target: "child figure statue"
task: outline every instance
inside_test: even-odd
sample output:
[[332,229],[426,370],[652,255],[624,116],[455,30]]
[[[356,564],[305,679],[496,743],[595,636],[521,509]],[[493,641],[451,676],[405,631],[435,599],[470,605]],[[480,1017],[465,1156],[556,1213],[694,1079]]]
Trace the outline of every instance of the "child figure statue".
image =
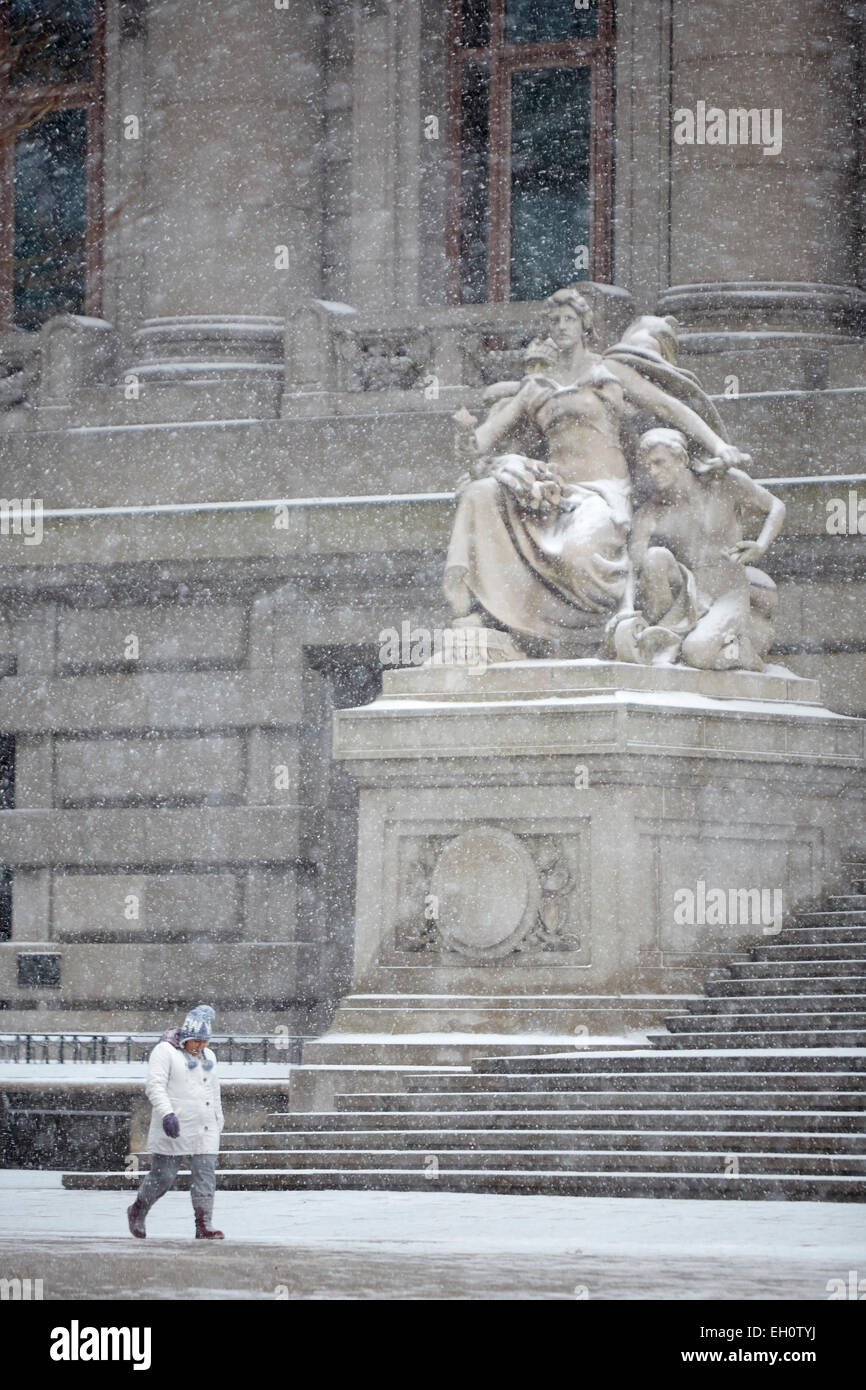
[[[677,662],[700,669],[762,671],[772,640],[777,588],[769,576],[755,566],[781,531],[785,514],[784,504],[740,469],[731,468],[721,475],[697,474],[690,468],[686,438],[676,429],[657,428],[642,434],[637,451],[654,493],[634,514],[629,541],[630,572],[621,609],[607,626],[617,659],[655,665]],[[747,539],[744,526],[749,513],[764,515],[763,525],[756,539]]]

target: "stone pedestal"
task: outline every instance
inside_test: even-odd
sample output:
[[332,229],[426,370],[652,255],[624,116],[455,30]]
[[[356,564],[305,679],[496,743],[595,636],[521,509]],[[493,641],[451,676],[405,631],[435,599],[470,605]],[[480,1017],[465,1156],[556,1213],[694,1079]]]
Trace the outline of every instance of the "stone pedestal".
[[831,889],[843,849],[858,841],[866,782],[866,722],[832,713],[821,705],[818,686],[775,667],[764,675],[583,661],[518,661],[481,668],[442,666],[386,672],[383,695],[369,706],[337,712],[333,754],[345,762],[360,786],[354,991],[340,1005],[331,1035],[436,1034],[591,1036],[659,1022],[679,995],[697,992],[709,972],[748,939],[771,940],[791,911]]

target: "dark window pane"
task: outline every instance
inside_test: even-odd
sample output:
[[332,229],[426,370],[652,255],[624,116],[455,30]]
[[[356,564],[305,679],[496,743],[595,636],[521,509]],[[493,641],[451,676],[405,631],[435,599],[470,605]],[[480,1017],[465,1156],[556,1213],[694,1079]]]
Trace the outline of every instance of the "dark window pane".
[[14,736],[6,735],[0,735],[0,810],[11,809],[15,807],[15,761],[16,745]]
[[490,42],[490,0],[462,0],[460,9],[459,40],[462,47],[488,47]]
[[[15,758],[16,746],[14,736],[0,734],[0,810],[13,809],[15,805]],[[0,870],[0,941],[9,941],[12,936],[12,874],[10,869],[4,866]]]
[[60,953],[38,952],[19,953],[17,957],[17,981],[19,988],[61,988],[61,969],[62,959]]
[[87,81],[91,74],[93,55],[94,0],[7,0],[7,21],[10,33],[11,54],[10,85],[55,85]]
[[58,312],[83,313],[86,276],[85,243],[87,119],[84,109],[74,108],[46,115],[18,135],[16,142],[14,193],[14,314],[16,325],[33,330]]
[[578,8],[573,0],[505,0],[505,41],[510,44],[564,40],[595,37],[597,32],[597,6],[600,0],[588,0],[587,8]]
[[0,941],[8,941],[12,939],[13,912],[12,887],[12,872],[3,866],[0,870]]
[[512,74],[511,199],[511,235],[510,296],[518,300],[540,299],[562,285],[588,276],[588,270],[575,268],[580,248],[589,244],[590,89],[590,68],[549,68]]
[[466,65],[462,72],[461,105],[460,239],[461,301],[466,302],[486,302],[488,290],[489,202],[489,74],[485,66]]

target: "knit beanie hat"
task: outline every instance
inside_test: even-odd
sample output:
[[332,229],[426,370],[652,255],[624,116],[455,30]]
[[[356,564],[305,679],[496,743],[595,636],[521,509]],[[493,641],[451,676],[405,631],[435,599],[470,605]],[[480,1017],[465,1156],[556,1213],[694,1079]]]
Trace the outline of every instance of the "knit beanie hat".
[[190,1039],[199,1039],[206,1040],[210,1038],[212,1030],[211,1023],[215,1016],[215,1011],[210,1005],[201,1004],[188,1013],[180,1030],[180,1043]]

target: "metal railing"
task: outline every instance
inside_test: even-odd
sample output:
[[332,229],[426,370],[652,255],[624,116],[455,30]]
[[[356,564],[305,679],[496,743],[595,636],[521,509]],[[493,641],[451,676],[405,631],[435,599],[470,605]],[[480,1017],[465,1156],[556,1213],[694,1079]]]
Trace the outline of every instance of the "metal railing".
[[[0,1061],[10,1061],[23,1064],[38,1063],[119,1063],[146,1062],[151,1051],[162,1035],[158,1033],[105,1033],[49,1032],[31,1033],[0,1033]],[[214,1035],[209,1042],[222,1062],[300,1064],[305,1035],[236,1035]]]

